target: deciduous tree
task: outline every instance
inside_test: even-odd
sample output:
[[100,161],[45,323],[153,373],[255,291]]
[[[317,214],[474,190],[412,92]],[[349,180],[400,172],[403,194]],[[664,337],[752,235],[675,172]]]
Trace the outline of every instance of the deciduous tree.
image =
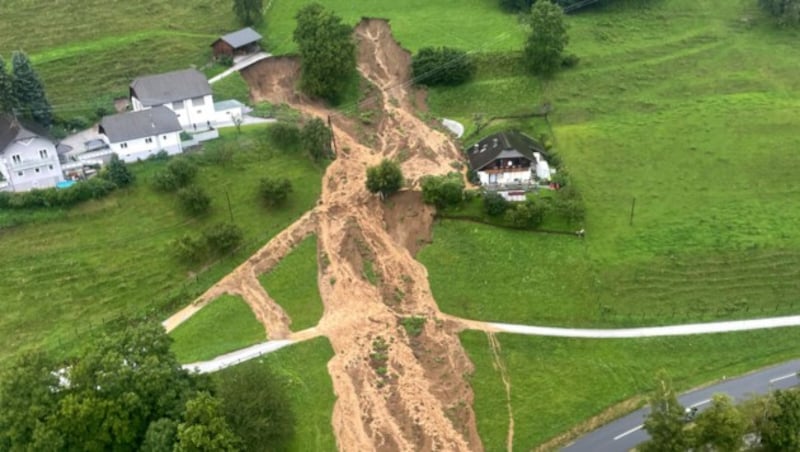
[[48,128],[52,123],[52,107],[47,99],[43,84],[34,70],[26,54],[17,50],[12,55],[12,70],[13,74],[12,89],[15,101],[15,106],[21,116],[31,119]]
[[285,178],[262,178],[259,183],[259,192],[261,197],[268,206],[276,206],[284,203],[292,191],[292,186],[291,181]]
[[184,421],[177,426],[177,442],[174,449],[175,452],[234,452],[239,450],[240,439],[233,433],[225,418],[220,407],[220,401],[206,392],[200,392],[197,396],[186,403],[186,411],[184,417]]
[[548,0],[538,0],[532,8],[529,20],[531,30],[524,49],[525,62],[531,72],[536,75],[549,76],[556,72],[562,64],[562,54],[569,40],[567,33],[567,26],[564,20],[564,14],[562,8]]
[[313,118],[306,123],[300,133],[300,138],[302,146],[308,153],[314,161],[319,161],[331,155],[331,131],[320,118]]
[[248,26],[257,24],[261,22],[263,18],[263,0],[233,0],[233,10],[237,18],[241,24]]
[[352,36],[352,28],[342,23],[342,19],[316,2],[301,8],[296,15],[297,25],[292,37],[297,44],[302,60],[301,89],[309,95],[326,99],[333,102],[337,102],[349,81],[355,74],[356,61],[355,46]]
[[732,452],[741,450],[745,433],[746,421],[742,414],[733,403],[730,397],[723,394],[715,394],[712,398],[711,406],[696,417],[694,433],[695,450],[731,451]]
[[432,204],[439,208],[457,205],[464,200],[464,190],[465,186],[460,173],[451,173],[443,176],[425,176],[422,180],[421,184],[423,199],[425,203]]
[[644,428],[649,434],[652,439],[640,446],[640,450],[644,452],[683,452],[689,449],[690,443],[684,428],[685,409],[678,401],[670,380],[665,371],[660,371],[657,377],[655,391],[649,399],[651,412],[644,423]]
[[400,167],[398,163],[384,158],[379,165],[367,168],[367,175],[366,186],[369,191],[373,193],[380,193],[383,197],[388,196],[397,191],[402,187],[404,180]]
[[135,179],[134,175],[123,161],[116,154],[112,154],[110,161],[106,168],[104,175],[106,179],[114,183],[118,187],[124,187],[133,183]]
[[412,70],[415,83],[425,85],[457,85],[465,82],[471,78],[475,71],[475,66],[468,54],[462,50],[446,47],[435,48],[431,47],[421,48],[412,58]]
[[757,424],[761,440],[762,449],[766,451],[777,451],[800,450],[800,392],[793,390],[777,390],[771,393],[765,417]]

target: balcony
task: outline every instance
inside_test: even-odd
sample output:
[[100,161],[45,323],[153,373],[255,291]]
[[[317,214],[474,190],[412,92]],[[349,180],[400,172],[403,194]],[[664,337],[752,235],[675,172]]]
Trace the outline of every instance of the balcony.
[[20,171],[34,168],[44,166],[50,164],[56,165],[58,163],[58,159],[57,155],[53,152],[54,155],[44,159],[25,159],[18,163],[10,159],[6,163],[9,170]]

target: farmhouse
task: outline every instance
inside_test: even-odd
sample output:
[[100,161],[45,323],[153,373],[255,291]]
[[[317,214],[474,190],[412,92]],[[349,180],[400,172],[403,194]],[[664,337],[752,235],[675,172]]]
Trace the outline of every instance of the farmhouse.
[[524,200],[525,191],[538,187],[540,182],[545,183],[549,182],[551,175],[551,170],[547,162],[544,158],[545,150],[541,145],[531,138],[517,131],[504,131],[486,137],[467,150],[467,154],[471,168],[477,173],[481,184],[486,189],[496,191],[509,200]]
[[238,55],[257,52],[260,49],[259,42],[263,37],[251,28],[247,27],[240,30],[222,36],[211,45],[214,58],[218,58],[226,56],[231,57]]
[[122,161],[133,162],[139,159],[144,159],[159,152],[164,151],[171,155],[177,154],[182,152],[180,135],[182,128],[175,113],[163,105],[145,110],[123,113],[104,117],[101,121],[99,128],[100,133],[112,152],[116,153]]
[[140,77],[135,79],[130,86],[131,103],[134,111],[141,111],[160,106],[166,107],[174,112],[183,128],[190,131],[205,130],[212,128],[212,123],[215,119],[214,103],[211,88],[205,76],[200,72],[194,69],[187,69],[167,73]]
[[47,138],[47,133],[35,124],[23,124],[15,117],[8,115],[0,115],[0,173],[2,177],[0,181],[0,191],[13,191],[17,192],[30,190],[36,188],[49,188],[64,180],[55,144]]

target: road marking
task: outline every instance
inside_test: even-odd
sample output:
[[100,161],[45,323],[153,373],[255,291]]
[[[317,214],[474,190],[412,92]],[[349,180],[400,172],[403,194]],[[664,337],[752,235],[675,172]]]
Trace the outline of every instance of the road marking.
[[711,402],[711,399],[706,399],[699,402],[689,405],[689,408],[694,408],[705,404]]
[[618,440],[623,437],[635,432],[643,428],[643,425],[640,425],[627,431],[613,438],[614,441]]
[[776,382],[798,376],[798,374],[796,373],[792,373],[780,377],[774,378],[769,380],[769,383],[772,384]]

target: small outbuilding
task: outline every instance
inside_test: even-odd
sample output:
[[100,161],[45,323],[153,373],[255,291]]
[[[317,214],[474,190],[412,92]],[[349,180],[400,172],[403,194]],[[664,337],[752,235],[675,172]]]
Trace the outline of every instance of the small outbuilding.
[[240,30],[222,36],[211,45],[214,58],[226,57],[232,57],[235,55],[247,54],[256,52],[260,50],[259,42],[263,37],[249,26]]

